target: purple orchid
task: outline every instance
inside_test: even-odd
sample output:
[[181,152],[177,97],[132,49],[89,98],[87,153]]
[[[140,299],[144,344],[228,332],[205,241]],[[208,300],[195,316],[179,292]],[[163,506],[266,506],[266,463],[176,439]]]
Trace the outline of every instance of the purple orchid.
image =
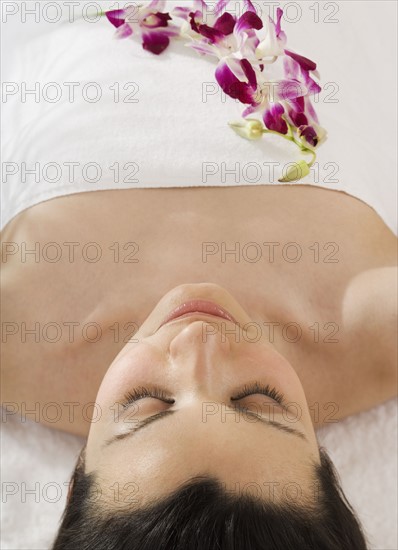
[[286,35],[281,28],[281,19],[284,11],[278,7],[277,10],[277,20],[275,23],[269,15],[268,18],[269,24],[267,28],[267,33],[264,39],[258,45],[255,53],[257,58],[264,60],[269,58],[271,62],[284,53],[284,46],[286,45],[287,39]]
[[228,4],[231,0],[219,0],[213,11],[210,11],[204,0],[194,0],[194,11],[187,8],[176,8],[172,13],[185,19],[181,32],[182,36],[189,38],[191,42],[186,45],[193,48],[202,55],[209,55],[218,58],[219,62],[215,72],[216,80],[225,93],[231,97],[245,104],[252,104],[255,100],[255,96],[257,89],[257,79],[253,67],[245,56],[246,52],[249,56],[259,42],[255,31],[263,28],[263,23],[256,13],[253,5],[250,0],[244,0],[244,12],[239,18],[227,12],[219,14]]
[[116,38],[126,38],[130,36],[135,32],[139,32],[142,36],[143,42],[143,48],[157,55],[161,54],[169,45],[170,41],[170,37],[176,37],[180,35],[180,29],[176,26],[168,24],[172,19],[169,14],[162,12],[165,6],[166,0],[153,0],[145,7],[141,5],[129,6],[124,9],[120,9],[104,12],[108,19],[117,29]]
[[194,8],[175,8],[171,13],[185,20],[181,28],[181,35],[192,40],[186,45],[202,53],[220,58],[240,52],[245,49],[246,41],[254,38],[258,44],[258,40],[255,34],[255,29],[261,29],[263,25],[250,0],[244,0],[243,4],[246,11],[239,18],[227,12],[220,15],[221,11],[227,6],[230,0],[219,0],[212,12],[204,0],[194,0]]
[[285,120],[282,116],[284,113],[284,108],[281,103],[277,102],[270,105],[270,106],[266,111],[264,115],[264,120],[265,124],[270,130],[284,134],[288,134],[288,128],[287,124]]
[[[221,10],[228,5],[229,0],[219,0],[213,12],[206,14],[206,23],[204,13],[208,8],[204,0],[195,0],[196,11],[192,11],[188,8],[177,8],[172,12],[190,23],[183,28],[182,34],[192,39],[189,45],[200,53],[217,57],[220,60],[215,73],[217,82],[227,95],[249,105],[243,113],[244,117],[255,112],[260,112],[266,127],[270,130],[284,134],[288,134],[288,125],[283,116],[287,116],[291,113],[290,123],[297,128],[304,125],[308,126],[308,119],[312,117],[316,123],[316,118],[304,114],[306,107],[313,116],[310,102],[303,99],[311,92],[315,93],[319,91],[319,85],[310,77],[310,71],[316,70],[316,65],[310,60],[285,49],[287,38],[281,27],[282,10],[278,7],[276,22],[269,16],[264,38],[261,43],[255,32],[264,27],[262,20],[258,17],[251,2],[246,2],[246,10],[238,19],[227,12],[220,15]],[[264,66],[274,63],[279,56],[289,55],[291,64],[286,64],[285,78],[276,82],[270,81],[268,74],[263,74]],[[309,129],[302,134],[312,146],[315,141]],[[270,84],[273,88],[270,95]]]
[[284,48],[286,41],[286,36],[281,27],[282,10],[278,7],[276,24],[269,16],[269,24],[266,37],[256,48],[255,55],[262,62],[267,63],[270,57],[272,65],[279,57],[283,57],[284,76],[274,81],[267,75],[262,74],[259,83],[257,101],[244,110],[243,117],[259,111],[268,130],[285,135],[289,133],[289,127],[296,132],[302,143],[311,148],[315,147],[326,135],[318,123],[318,119],[310,100],[310,94],[319,93],[321,88],[310,74],[319,77],[315,63],[309,59]]
[[[321,89],[314,77],[319,78],[316,63],[309,59],[286,48],[287,38],[281,26],[283,10],[278,7],[275,22],[270,16],[264,23],[250,0],[242,0],[243,13],[238,17],[226,11],[230,0],[219,0],[213,10],[202,0],[192,0],[193,6],[175,7],[170,13],[164,12],[166,0],[152,0],[146,8],[141,5],[105,12],[108,19],[117,29],[116,38],[126,38],[134,33],[142,35],[143,48],[158,55],[168,47],[171,37],[187,40],[186,46],[194,49],[201,55],[208,55],[218,60],[214,75],[223,92],[246,106],[242,114],[243,122],[229,123],[235,132],[246,139],[260,139],[264,133],[275,133],[296,144],[302,152],[313,154],[313,161],[308,164],[302,160],[297,164],[301,177],[307,175],[315,159],[314,149],[327,138],[326,132],[319,124],[318,118],[309,96],[319,93]],[[292,169],[281,181],[292,181],[297,170]],[[256,112],[262,120],[246,117]],[[173,25],[174,18],[182,19],[181,25]],[[257,36],[257,31],[261,31],[262,37]]]

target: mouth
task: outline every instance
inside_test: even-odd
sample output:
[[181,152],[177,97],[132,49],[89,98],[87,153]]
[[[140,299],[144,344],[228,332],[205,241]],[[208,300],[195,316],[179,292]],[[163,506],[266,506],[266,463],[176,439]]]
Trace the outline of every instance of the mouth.
[[226,310],[217,304],[213,302],[201,300],[192,300],[185,302],[170,312],[162,322],[159,328],[172,321],[179,318],[186,317],[196,314],[203,314],[207,316],[211,316],[221,318],[237,324],[237,322],[233,316]]

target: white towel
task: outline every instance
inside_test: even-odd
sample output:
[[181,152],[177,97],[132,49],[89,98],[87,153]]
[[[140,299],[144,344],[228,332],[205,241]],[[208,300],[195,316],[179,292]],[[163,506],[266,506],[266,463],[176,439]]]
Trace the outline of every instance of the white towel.
[[[39,24],[27,16],[29,24],[18,24],[18,13],[4,24],[5,42],[13,45],[3,76],[8,83],[3,106],[6,131],[3,148],[3,226],[20,211],[38,202],[66,194],[99,189],[212,185],[277,184],[286,164],[301,158],[298,148],[278,136],[268,135],[256,143],[240,138],[227,124],[240,119],[244,105],[222,94],[215,80],[216,59],[200,55],[180,42],[174,43],[160,57],[143,50],[139,38],[113,40],[115,29],[104,17],[94,24],[83,18],[70,24],[66,8],[59,23],[47,23],[56,16],[49,10],[43,15],[39,9]],[[319,149],[317,162],[309,175],[300,182],[341,190],[360,198],[376,210],[393,232],[397,233],[396,111],[395,104],[396,56],[394,46],[396,2],[365,2],[360,7],[356,1],[319,5],[319,14],[307,4],[297,4],[301,11],[287,4],[282,24],[288,37],[287,47],[317,61],[324,90],[314,102],[321,125],[327,129],[330,138]],[[177,0],[167,3],[170,8],[181,3]],[[100,2],[103,8],[115,2]],[[261,14],[265,19],[267,11],[263,5]],[[37,95],[25,94],[26,90],[34,90]],[[95,6],[95,2],[80,3]],[[85,14],[82,8],[75,14]]]

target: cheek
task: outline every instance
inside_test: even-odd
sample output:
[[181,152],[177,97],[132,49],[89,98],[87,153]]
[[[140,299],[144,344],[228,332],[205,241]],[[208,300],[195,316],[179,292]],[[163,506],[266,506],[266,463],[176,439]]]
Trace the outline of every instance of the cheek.
[[270,373],[276,372],[283,376],[289,376],[295,372],[292,366],[287,359],[276,350],[271,344],[258,342],[248,342],[243,339],[239,344],[237,351],[237,358],[243,364],[263,368],[265,372]]
[[128,390],[137,385],[147,382],[152,377],[157,375],[153,371],[154,366],[160,365],[160,361],[159,357],[154,357],[154,353],[149,350],[147,346],[135,344],[133,349],[130,344],[125,353],[118,356],[111,365],[105,375],[98,392],[97,399],[98,403],[104,403],[120,399]]
[[282,355],[270,344],[254,343],[249,343],[245,342],[238,348],[239,352],[236,359],[240,367],[240,370],[244,369],[247,376],[254,377],[260,377],[264,380],[279,386],[282,393],[286,393],[286,397],[293,401],[299,400],[301,402],[304,397],[304,391],[300,380],[295,370],[289,361]]

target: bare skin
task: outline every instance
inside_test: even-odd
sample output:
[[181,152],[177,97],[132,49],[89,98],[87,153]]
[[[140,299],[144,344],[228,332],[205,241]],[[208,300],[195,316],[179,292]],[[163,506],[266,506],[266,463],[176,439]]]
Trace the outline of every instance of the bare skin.
[[[397,271],[396,238],[371,207],[349,195],[312,186],[300,185],[107,191],[72,195],[41,203],[19,214],[6,226],[2,236],[3,243],[17,243],[16,253],[3,255],[2,300],[3,343],[2,348],[2,400],[32,409],[35,403],[93,403],[108,367],[165,294],[180,284],[212,283],[226,289],[262,330],[262,337],[271,342],[293,367],[301,382],[310,409],[318,403],[321,414],[311,417],[315,428],[377,405],[396,395],[396,285]],[[67,421],[69,408],[63,405],[62,419],[53,424],[40,414],[40,421],[55,428],[86,436],[90,426],[89,412],[77,405],[73,422]],[[33,255],[21,256],[22,242],[30,250],[39,242],[39,261]],[[58,242],[63,257],[53,264],[49,260],[57,253],[44,245]],[[54,343],[54,327],[43,336],[43,329],[50,322],[62,328],[60,339]],[[33,334],[24,336],[23,322],[29,330],[38,322],[39,334],[37,343]],[[286,332],[289,322],[301,328],[301,338],[294,343],[295,329]],[[95,344],[96,329],[87,329],[87,323],[96,323],[103,331]],[[237,255],[222,255],[222,246],[237,250]],[[73,262],[68,258],[72,242],[76,243]],[[98,250],[103,251],[99,262],[90,262]],[[97,247],[86,248],[82,256],[84,244],[95,242]],[[302,258],[294,262],[298,250]]]

